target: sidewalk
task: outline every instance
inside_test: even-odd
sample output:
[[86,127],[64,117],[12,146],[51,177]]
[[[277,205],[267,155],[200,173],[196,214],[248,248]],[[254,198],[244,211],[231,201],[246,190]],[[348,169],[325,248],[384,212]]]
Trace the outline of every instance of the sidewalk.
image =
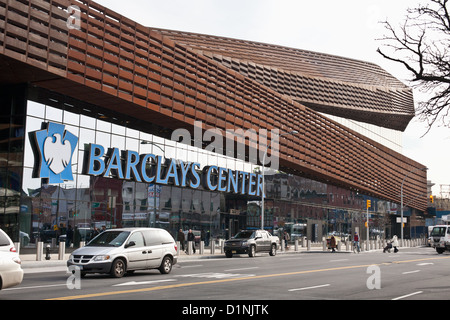
[[[21,266],[25,273],[30,272],[38,272],[37,268],[41,272],[49,272],[59,270],[63,270],[66,266],[67,261],[70,257],[70,253],[66,253],[64,256],[64,260],[58,260],[58,253],[50,253],[50,260],[45,260],[45,252],[42,256],[42,261],[36,261],[36,253],[30,253],[30,252],[19,255],[22,262]],[[215,250],[215,254],[211,254],[209,248],[206,248],[203,254],[199,254],[199,250],[197,249],[195,254],[189,255],[182,251],[180,251],[178,258],[178,262],[202,259],[226,259],[225,254],[220,252],[220,248]],[[323,251],[323,247],[313,247],[308,251],[306,247],[299,247],[297,252],[294,250],[294,246],[290,246],[290,248],[285,251],[277,250],[277,255],[311,253],[331,253],[331,250]],[[351,253],[351,251],[346,251],[344,247],[344,250],[336,251],[336,253]]]

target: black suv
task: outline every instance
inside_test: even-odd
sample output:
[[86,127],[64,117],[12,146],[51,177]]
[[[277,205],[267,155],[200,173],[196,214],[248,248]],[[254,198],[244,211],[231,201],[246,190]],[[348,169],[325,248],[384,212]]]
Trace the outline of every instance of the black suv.
[[256,252],[268,252],[272,256],[276,255],[276,251],[279,243],[279,238],[271,235],[268,231],[262,230],[244,230],[237,233],[234,237],[230,239],[225,242],[224,249],[226,257],[231,258],[235,254],[247,254],[251,257],[254,257]]

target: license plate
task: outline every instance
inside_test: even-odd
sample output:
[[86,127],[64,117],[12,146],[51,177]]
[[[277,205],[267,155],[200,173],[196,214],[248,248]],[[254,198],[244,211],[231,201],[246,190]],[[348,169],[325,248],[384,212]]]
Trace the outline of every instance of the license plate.
[[235,249],[233,252],[232,250],[232,253],[236,253]]
[[76,269],[83,270],[83,266],[81,265],[72,265],[69,267],[73,267],[71,268]]

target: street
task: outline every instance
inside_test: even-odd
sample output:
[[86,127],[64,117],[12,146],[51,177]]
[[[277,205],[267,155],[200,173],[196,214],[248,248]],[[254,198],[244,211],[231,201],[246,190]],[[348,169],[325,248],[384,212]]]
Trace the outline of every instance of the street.
[[399,253],[382,253],[381,250],[361,253],[336,253],[326,252],[279,254],[274,257],[262,253],[251,259],[246,255],[235,256],[230,259],[223,257],[211,259],[194,259],[182,261],[174,267],[170,275],[162,275],[157,270],[139,271],[116,280],[106,275],[88,275],[81,279],[67,272],[61,267],[50,270],[26,270],[22,285],[0,291],[0,300],[39,300],[43,299],[80,300],[186,300],[186,312],[196,312],[192,305],[200,307],[202,301],[216,300],[237,302],[245,300],[256,301],[260,304],[269,303],[273,300],[425,300],[446,299],[450,298],[450,254],[446,253],[438,255],[433,248],[418,247],[414,248],[401,248]]

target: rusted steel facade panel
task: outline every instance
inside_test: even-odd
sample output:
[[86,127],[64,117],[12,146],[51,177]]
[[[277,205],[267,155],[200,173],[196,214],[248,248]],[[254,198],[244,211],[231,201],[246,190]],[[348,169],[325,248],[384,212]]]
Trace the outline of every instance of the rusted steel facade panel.
[[[267,49],[273,56],[275,65],[268,64],[255,53],[252,57],[249,53],[262,45],[248,42],[230,41],[234,47],[232,56],[228,57],[213,50],[206,52],[198,49],[197,38],[189,34],[150,29],[136,23],[92,1],[34,0],[9,1],[0,0],[0,56],[15,59],[22,67],[44,72],[28,82],[141,120],[171,129],[182,127],[193,130],[194,121],[202,121],[204,128],[233,129],[278,129],[282,132],[297,130],[301,134],[283,137],[280,142],[280,163],[284,171],[331,183],[399,203],[400,186],[405,174],[424,166],[333,121],[311,109],[315,104],[323,108],[334,108],[341,103],[343,114],[364,110],[359,114],[375,114],[381,118],[391,115],[390,127],[403,126],[411,118],[412,92],[393,77],[385,77],[384,84],[379,81],[386,75],[371,65],[347,59],[321,55],[319,59],[311,53],[304,53],[304,57],[311,56],[306,65],[292,64],[292,70],[288,69],[292,54],[299,56],[296,50],[267,45]],[[426,173],[418,169],[405,180],[404,193],[405,199],[412,207],[422,210],[426,208],[426,198],[418,196],[426,193]],[[81,8],[80,30],[64,28],[68,15],[65,11],[70,3]],[[340,78],[342,71],[338,67],[344,61],[361,75],[367,74],[368,84],[359,78],[349,83]],[[220,37],[205,37],[207,46],[216,41],[215,48],[224,43]],[[394,97],[397,105],[388,106],[385,101],[393,98],[393,88],[399,92],[399,97]],[[297,101],[311,102],[309,107]],[[318,62],[325,64],[325,68],[316,66]]]

